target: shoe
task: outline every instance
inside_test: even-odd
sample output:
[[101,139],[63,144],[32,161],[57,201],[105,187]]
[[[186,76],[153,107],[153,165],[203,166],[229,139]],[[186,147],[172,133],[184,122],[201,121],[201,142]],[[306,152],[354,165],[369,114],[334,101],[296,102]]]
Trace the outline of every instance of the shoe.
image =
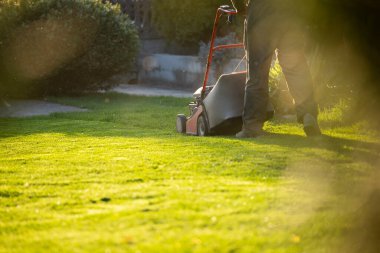
[[235,135],[237,139],[238,138],[240,139],[247,138],[257,138],[266,134],[262,129],[258,130],[251,131],[249,130],[243,129]]
[[303,125],[304,125],[303,129],[305,133],[308,137],[321,136],[321,131],[318,124],[317,119],[312,115],[308,113],[304,115],[303,120]]

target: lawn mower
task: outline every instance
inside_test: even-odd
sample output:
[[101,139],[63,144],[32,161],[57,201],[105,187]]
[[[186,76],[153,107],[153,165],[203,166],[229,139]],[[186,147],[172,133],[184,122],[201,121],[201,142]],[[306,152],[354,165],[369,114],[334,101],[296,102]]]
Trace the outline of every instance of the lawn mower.
[[[233,72],[229,74],[222,74],[217,81],[215,85],[207,86],[211,65],[213,58],[214,52],[219,50],[235,48],[243,48],[245,44],[233,44],[214,46],[215,42],[218,24],[221,17],[227,15],[229,20],[238,13],[237,10],[227,5],[223,5],[218,8],[216,13],[207,62],[203,84],[193,95],[194,100],[189,105],[190,116],[188,118],[183,114],[177,114],[176,126],[177,132],[192,135],[204,136],[216,134],[220,135],[229,134],[233,134],[241,130],[242,124],[242,116],[244,104],[245,89],[246,75],[246,71],[238,72]],[[267,117],[272,118],[274,111],[270,108],[267,113]]]

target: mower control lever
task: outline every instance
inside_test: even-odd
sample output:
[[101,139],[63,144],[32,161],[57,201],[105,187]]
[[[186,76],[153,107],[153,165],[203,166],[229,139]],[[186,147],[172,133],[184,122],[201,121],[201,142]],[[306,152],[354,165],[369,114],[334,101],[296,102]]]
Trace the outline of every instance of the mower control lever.
[[228,5],[223,5],[218,8],[218,12],[221,12],[222,14],[235,15],[237,14],[237,10],[233,8]]

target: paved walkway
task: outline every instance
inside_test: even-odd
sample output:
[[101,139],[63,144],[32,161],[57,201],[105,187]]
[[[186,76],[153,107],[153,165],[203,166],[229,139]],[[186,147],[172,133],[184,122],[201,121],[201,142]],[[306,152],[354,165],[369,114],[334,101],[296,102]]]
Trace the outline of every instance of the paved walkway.
[[0,118],[11,117],[26,117],[42,115],[48,115],[52,113],[75,112],[83,112],[88,110],[70,106],[66,106],[64,105],[37,100],[10,100],[4,101],[0,100]]
[[[6,101],[0,100],[0,118],[13,117],[26,117],[42,115],[48,115],[52,113],[77,112],[83,112],[88,110],[71,106],[67,106],[59,104],[44,101],[36,100],[8,100]],[[178,90],[166,88],[159,88],[147,86],[137,85],[125,85],[123,84],[112,89],[111,91],[126,94],[132,95],[147,96],[167,96],[184,98],[188,98],[192,97],[192,92]]]
[[120,93],[132,95],[147,96],[167,96],[184,98],[188,98],[192,97],[193,93],[193,92],[178,90],[166,88],[159,88],[147,86],[139,85],[131,85],[123,84],[121,85],[116,87],[111,90]]

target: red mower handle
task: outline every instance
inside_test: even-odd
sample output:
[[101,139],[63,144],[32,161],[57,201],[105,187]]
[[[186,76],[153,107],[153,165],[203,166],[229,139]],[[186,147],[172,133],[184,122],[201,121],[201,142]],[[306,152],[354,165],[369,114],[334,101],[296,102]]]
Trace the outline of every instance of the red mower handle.
[[220,6],[217,10],[212,33],[210,47],[207,62],[205,74],[201,93],[201,98],[204,98],[204,96],[208,80],[209,74],[210,69],[213,58],[214,51],[216,51],[224,49],[236,48],[240,48],[244,47],[244,44],[233,44],[214,46],[215,42],[218,24],[221,17],[226,14],[229,15],[234,15],[239,14],[237,10],[227,5],[222,5],[224,6]]

